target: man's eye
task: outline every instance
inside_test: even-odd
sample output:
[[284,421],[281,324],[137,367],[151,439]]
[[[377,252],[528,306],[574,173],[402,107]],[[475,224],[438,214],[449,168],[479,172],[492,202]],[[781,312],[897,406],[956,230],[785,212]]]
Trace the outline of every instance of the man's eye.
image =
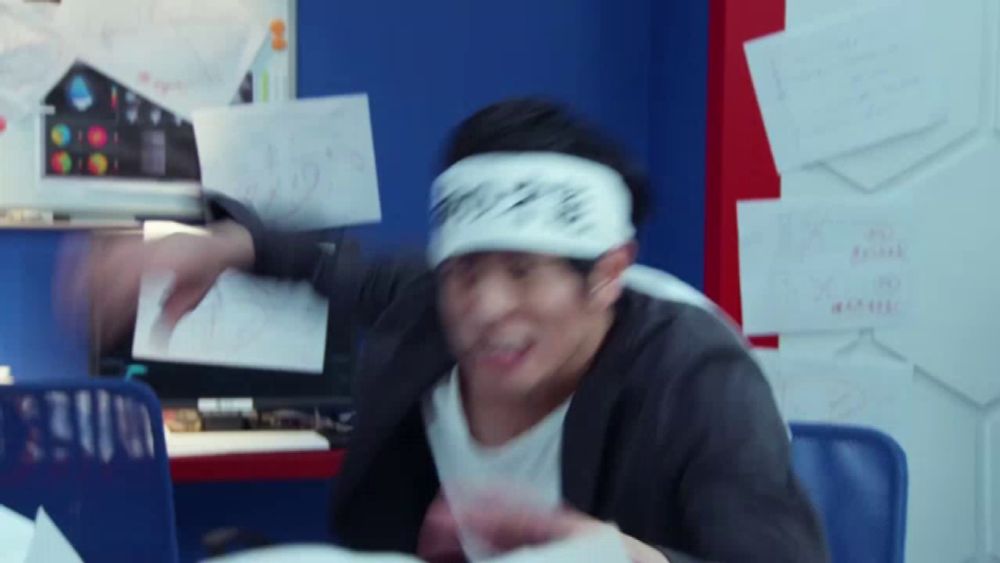
[[454,280],[466,282],[474,278],[477,272],[475,266],[465,261],[460,260],[447,265],[444,271],[445,276]]

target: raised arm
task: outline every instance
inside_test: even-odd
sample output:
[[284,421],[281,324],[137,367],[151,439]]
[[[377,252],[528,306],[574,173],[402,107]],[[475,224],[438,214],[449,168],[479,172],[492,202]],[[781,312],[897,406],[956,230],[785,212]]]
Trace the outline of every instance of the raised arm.
[[382,313],[409,285],[429,273],[423,259],[404,257],[368,261],[362,258],[357,246],[348,241],[336,246],[324,244],[321,238],[312,233],[285,232],[267,229],[255,215],[245,207],[229,198],[213,198],[212,206],[217,216],[227,217],[229,221],[217,230],[243,231],[234,236],[234,246],[242,248],[236,255],[243,258],[249,256],[249,261],[241,260],[240,267],[258,275],[283,279],[309,281],[317,292],[330,300],[335,314],[349,317],[363,326],[370,326]]
[[410,283],[428,274],[420,261],[393,260],[368,263],[362,260],[356,247],[348,244],[332,249],[314,234],[283,232],[266,229],[254,214],[233,200],[213,197],[210,202],[213,213],[207,236],[176,234],[149,243],[136,236],[95,235],[84,255],[76,246],[62,253],[58,284],[67,311],[91,308],[101,311],[101,342],[114,342],[125,335],[134,322],[142,276],[150,270],[173,273],[173,285],[163,304],[163,319],[172,324],[197,307],[224,271],[234,269],[272,278],[309,281],[318,293],[330,299],[333,314],[362,326],[370,326]]

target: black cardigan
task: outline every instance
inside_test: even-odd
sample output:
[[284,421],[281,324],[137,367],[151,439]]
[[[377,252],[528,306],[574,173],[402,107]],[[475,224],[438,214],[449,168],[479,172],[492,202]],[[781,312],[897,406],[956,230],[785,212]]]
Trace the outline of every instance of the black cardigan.
[[[593,365],[576,390],[565,421],[562,457],[563,497],[568,504],[599,519],[616,523],[623,532],[662,550],[673,563],[703,561],[789,563],[827,562],[825,539],[816,514],[791,469],[788,436],[768,384],[739,337],[714,315],[695,307],[626,291],[616,307],[616,320]],[[437,293],[433,276],[419,264],[366,263],[350,250],[325,251],[307,236],[270,232],[240,207],[223,203],[228,213],[252,231],[257,258],[255,269],[260,275],[311,280],[317,291],[331,299],[331,313],[370,328],[358,373],[358,419],[341,476],[336,484],[332,512],[334,532],[349,548],[414,552],[425,511],[440,490],[420,413],[421,398],[455,365],[445,343],[436,308]]]

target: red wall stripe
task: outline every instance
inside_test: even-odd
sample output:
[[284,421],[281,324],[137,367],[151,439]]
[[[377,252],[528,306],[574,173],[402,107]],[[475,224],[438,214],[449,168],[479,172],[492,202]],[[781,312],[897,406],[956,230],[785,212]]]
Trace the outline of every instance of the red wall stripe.
[[[710,0],[707,138],[705,270],[705,291],[735,319],[741,319],[736,203],[740,199],[780,197],[780,178],[774,166],[743,50],[743,43],[749,39],[784,29],[785,0]],[[756,345],[777,347],[777,337],[753,339]]]

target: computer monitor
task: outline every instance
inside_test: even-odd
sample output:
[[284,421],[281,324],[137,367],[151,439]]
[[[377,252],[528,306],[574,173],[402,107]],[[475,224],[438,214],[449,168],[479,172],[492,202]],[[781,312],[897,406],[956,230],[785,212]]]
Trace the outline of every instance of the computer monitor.
[[[352,375],[355,370],[356,351],[358,346],[358,333],[349,321],[334,317],[332,309],[328,316],[325,363],[321,374],[263,369],[155,361],[134,358],[131,351],[133,334],[112,343],[102,342],[100,337],[102,321],[101,311],[95,307],[91,313],[91,374],[100,377],[132,378],[146,382],[154,389],[164,406],[176,408],[193,408],[198,406],[199,400],[221,398],[250,398],[255,409],[271,409],[322,406],[347,407],[351,404]],[[119,231],[106,236],[142,237],[141,230],[135,229]]]

